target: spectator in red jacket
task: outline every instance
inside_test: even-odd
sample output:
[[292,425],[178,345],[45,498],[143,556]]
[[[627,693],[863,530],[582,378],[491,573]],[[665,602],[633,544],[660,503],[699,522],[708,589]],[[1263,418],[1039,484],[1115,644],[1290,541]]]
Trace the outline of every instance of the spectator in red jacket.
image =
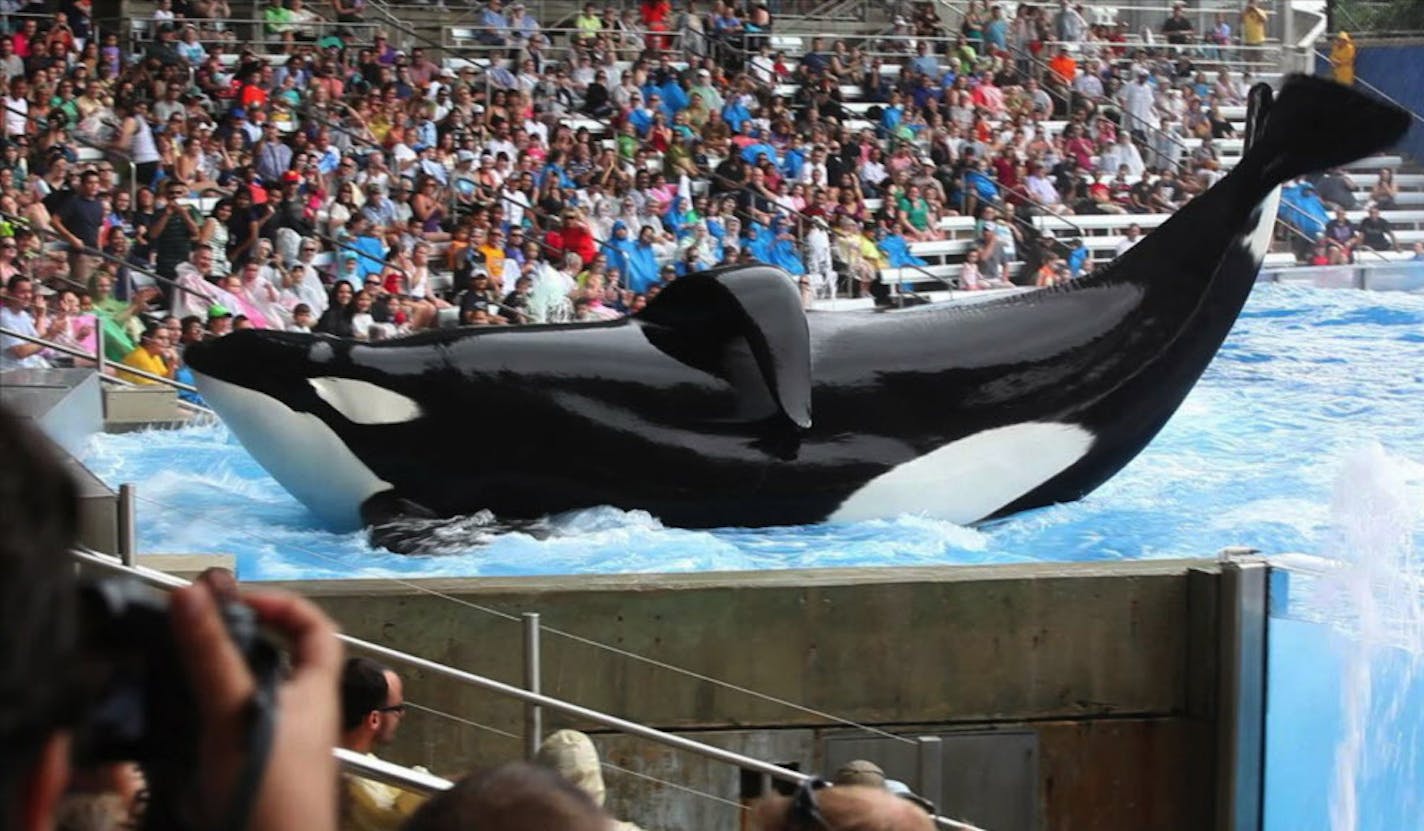
[[570,208],[563,211],[561,228],[550,231],[546,236],[545,243],[551,254],[576,253],[584,264],[591,263],[597,252],[597,242],[577,209]]

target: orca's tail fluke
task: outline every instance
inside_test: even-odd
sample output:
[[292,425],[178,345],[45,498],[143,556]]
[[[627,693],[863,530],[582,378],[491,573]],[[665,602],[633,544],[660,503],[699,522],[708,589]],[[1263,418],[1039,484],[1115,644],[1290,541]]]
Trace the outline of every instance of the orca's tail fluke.
[[1290,75],[1273,102],[1263,84],[1251,90],[1247,129],[1247,151],[1241,163],[1248,169],[1259,169],[1264,184],[1271,188],[1301,175],[1350,163],[1396,143],[1411,125],[1408,111],[1379,98],[1332,81],[1305,75]]

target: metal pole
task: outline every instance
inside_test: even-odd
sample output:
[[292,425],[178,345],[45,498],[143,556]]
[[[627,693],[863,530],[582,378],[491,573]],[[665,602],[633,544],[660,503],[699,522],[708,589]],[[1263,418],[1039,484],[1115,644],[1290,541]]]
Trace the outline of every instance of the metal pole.
[[[532,693],[539,694],[541,690],[540,629],[540,614],[526,611],[523,615],[524,631],[524,673],[525,689]],[[532,761],[536,755],[543,738],[542,717],[542,707],[537,703],[525,702],[524,731],[526,758]]]
[[1270,569],[1262,559],[1224,549],[1220,569],[1218,657],[1220,672],[1218,681],[1217,828],[1232,831],[1251,831],[1262,827],[1265,750],[1269,588]]
[[1296,41],[1294,12],[1293,3],[1287,0],[1281,6],[1280,16],[1283,28],[1282,41],[1288,52],[1295,49],[1299,45]]
[[96,336],[96,353],[95,360],[96,370],[102,378],[106,371],[105,338],[104,329],[102,320],[96,315],[94,321]]
[[943,809],[940,803],[942,794],[943,748],[941,739],[936,736],[921,736],[916,738],[917,750],[917,793],[933,804],[937,811]]
[[136,542],[134,484],[124,483],[119,486],[118,499],[117,540],[119,558],[125,565],[131,567],[135,565]]
[[[383,658],[389,662],[527,703],[534,703],[577,719],[589,721],[629,735],[655,742],[664,746],[766,775],[778,780],[797,784],[810,779],[810,775],[630,721],[568,702],[524,690],[520,688],[348,635],[338,634],[336,638],[349,648]],[[142,566],[128,568],[106,555],[82,549],[72,549],[71,553],[78,561],[107,570],[121,572],[156,587],[171,588],[189,585],[187,580]],[[937,815],[934,820],[937,827],[969,831],[981,831],[975,826]]]

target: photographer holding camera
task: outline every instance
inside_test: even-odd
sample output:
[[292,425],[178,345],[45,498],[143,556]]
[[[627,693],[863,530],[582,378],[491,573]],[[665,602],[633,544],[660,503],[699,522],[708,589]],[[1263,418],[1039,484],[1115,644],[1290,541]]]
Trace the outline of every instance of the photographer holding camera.
[[[172,794],[173,804],[149,804],[145,827],[284,831],[334,831],[336,824],[336,764],[331,752],[338,739],[338,683],[343,655],[331,621],[307,600],[282,592],[253,592],[237,597],[215,580],[202,580],[172,594],[166,622],[170,638],[149,640],[142,650],[153,656],[145,669],[164,666],[165,645],[171,648],[175,677],[150,672],[144,675],[143,702],[175,700],[174,688],[184,688],[175,698],[195,702],[195,712],[165,714],[144,705],[141,719],[147,731],[136,740],[154,759],[142,759],[154,796]],[[123,632],[84,633],[79,612],[80,592],[68,552],[74,545],[78,514],[76,486],[31,426],[0,408],[0,562],[7,578],[0,582],[0,617],[7,630],[0,647],[0,831],[42,831],[53,827],[55,812],[70,776],[71,746],[86,746],[92,753],[101,740],[85,732],[88,726],[113,716],[79,691],[101,667],[76,658],[95,649],[85,640],[112,642],[123,638]],[[233,620],[248,615],[286,641],[290,667],[265,704],[257,676],[236,644]],[[179,782],[154,780],[175,774],[174,757],[192,752],[195,762]],[[163,735],[163,715],[196,728],[186,735]],[[120,677],[105,682],[111,687],[134,680]],[[118,596],[111,583],[96,593]],[[248,641],[263,641],[253,627]]]

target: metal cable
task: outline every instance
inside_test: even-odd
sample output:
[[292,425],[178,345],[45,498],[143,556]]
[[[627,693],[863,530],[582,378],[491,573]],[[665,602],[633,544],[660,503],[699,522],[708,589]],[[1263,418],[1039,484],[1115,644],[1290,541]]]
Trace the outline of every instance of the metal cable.
[[[913,740],[797,703],[675,665],[541,624],[542,630],[652,666],[714,685],[836,724],[907,744],[916,744]],[[519,617],[397,577],[370,578],[384,581],[509,621],[520,621]],[[283,548],[299,551],[325,561],[347,566],[345,562],[297,544],[284,541],[280,542],[259,534],[245,532],[248,537]],[[134,498],[179,515],[191,515],[189,511],[136,493]]]
[[[629,775],[696,796],[731,806],[741,810],[743,807],[741,803],[668,780],[663,779],[636,771],[600,759],[600,766],[606,769]],[[404,702],[409,707],[466,725],[478,728],[514,740],[521,740],[521,737],[513,733],[427,706],[414,703],[408,699]]]

